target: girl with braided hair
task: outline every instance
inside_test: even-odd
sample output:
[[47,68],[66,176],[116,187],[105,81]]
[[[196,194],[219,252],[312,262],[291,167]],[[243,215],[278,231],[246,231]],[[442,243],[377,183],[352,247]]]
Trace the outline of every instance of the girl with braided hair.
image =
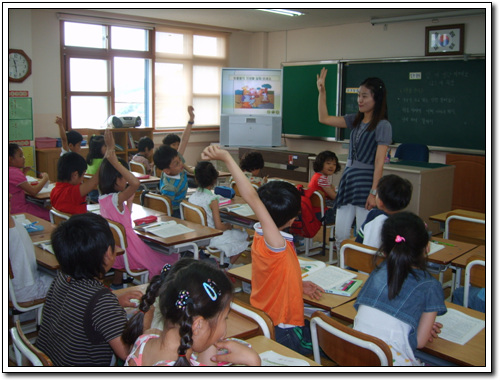
[[[254,350],[236,341],[221,341],[225,338],[226,330],[226,320],[228,316],[234,288],[224,272],[208,264],[197,261],[193,261],[165,277],[159,288],[159,308],[164,319],[164,330],[152,329],[147,330],[136,340],[131,352],[126,361],[125,366],[191,366],[202,365],[192,357],[193,353],[201,354],[214,346],[218,349],[226,349],[228,353],[212,356],[211,361],[216,362],[229,362],[241,365],[260,365],[260,358]],[[152,305],[153,293],[149,298],[147,292],[140,304],[140,311],[147,310],[146,304]]]

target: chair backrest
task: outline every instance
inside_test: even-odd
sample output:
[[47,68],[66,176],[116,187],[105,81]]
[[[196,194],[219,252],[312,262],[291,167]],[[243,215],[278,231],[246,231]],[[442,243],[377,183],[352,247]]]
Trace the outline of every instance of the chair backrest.
[[401,160],[409,160],[427,162],[429,161],[429,149],[426,145],[422,144],[414,143],[401,143],[397,148],[394,156]]
[[131,172],[136,172],[144,174],[147,174],[145,166],[142,164],[134,161],[130,161],[129,163],[129,167]]
[[485,220],[473,218],[450,212],[447,216],[445,223],[445,231],[442,238],[449,239],[481,245],[485,245],[486,241],[486,231]]
[[153,171],[154,175],[157,177],[161,177],[162,171],[163,170],[161,170],[155,165],[154,164]]
[[140,204],[143,206],[159,211],[163,212],[170,216],[172,215],[171,210],[172,212],[172,203],[170,198],[164,195],[159,194],[150,192],[147,190],[143,190],[140,196]]
[[58,225],[62,222],[69,219],[71,216],[71,214],[65,213],[58,210],[53,207],[50,210],[50,222],[53,224]]
[[477,259],[473,259],[467,264],[465,272],[464,287],[464,297],[463,306],[468,308],[469,290],[471,285],[477,287],[482,288],[486,288],[486,282],[485,261],[483,260]]
[[392,366],[392,354],[388,345],[382,340],[370,335],[355,330],[341,323],[317,310],[312,316],[311,323],[311,335],[313,347],[314,359],[317,363],[321,364],[320,352],[319,348],[323,349],[324,353],[340,366]]
[[20,321],[18,320],[15,327],[10,328],[11,337],[13,342],[16,359],[18,366],[22,366],[22,359],[21,354],[27,357],[30,362],[35,366],[53,366],[52,362],[48,356],[33,345],[26,337],[22,331]]
[[[14,290],[14,286],[11,279],[14,279],[15,275],[12,268],[11,262],[9,257],[8,262],[9,277],[8,280],[9,304],[9,308],[13,308],[20,312],[27,312],[33,310],[37,310],[36,322],[39,324],[41,323],[42,310],[46,299],[44,298],[36,299],[29,301],[22,302],[18,302]],[[15,321],[19,319],[14,318]],[[16,317],[17,315],[13,315]]]
[[253,320],[259,325],[260,329],[259,335],[260,334],[270,339],[275,340],[275,329],[272,320],[267,313],[248,304],[238,299],[234,298],[231,304],[231,309],[237,313]]
[[314,191],[310,198],[313,208],[319,208],[321,213],[321,217],[325,216],[324,215],[325,207],[325,198],[324,194],[320,191]]
[[[240,193],[238,187],[235,181],[233,181],[230,183],[230,187],[235,191],[235,195],[240,196],[242,195]],[[259,188],[257,184],[250,183],[256,190]]]
[[339,258],[339,267],[343,268],[350,267],[366,273],[371,273],[375,268],[378,265],[384,260],[384,257],[378,255],[377,249],[366,245],[350,241],[348,243],[344,241],[341,247]]
[[200,206],[191,203],[187,201],[181,201],[180,207],[181,219],[192,222],[200,224],[203,226],[208,226],[207,221],[207,215],[205,210]]

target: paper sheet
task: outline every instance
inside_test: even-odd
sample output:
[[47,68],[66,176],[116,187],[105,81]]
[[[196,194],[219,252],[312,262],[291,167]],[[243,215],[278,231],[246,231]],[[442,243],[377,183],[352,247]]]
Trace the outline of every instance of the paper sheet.
[[445,246],[441,244],[438,244],[434,242],[430,241],[430,252],[429,250],[428,256],[429,256],[434,253],[440,250],[444,249]]
[[50,183],[49,185],[48,181],[44,186],[39,192],[39,194],[42,193],[51,192],[54,188],[56,184],[54,183]]
[[144,228],[145,231],[156,235],[163,238],[166,238],[191,232],[195,231],[194,230],[185,226],[181,224],[178,224],[174,221],[169,221],[167,222],[162,222],[145,227]]
[[308,362],[304,360],[291,357],[284,356],[275,352],[271,350],[262,353],[259,355],[261,359],[261,366],[311,366]]
[[436,321],[444,325],[438,337],[461,345],[465,344],[485,327],[485,321],[483,320],[472,317],[455,309],[448,308],[447,314],[436,317]]
[[310,281],[323,288],[324,289],[331,289],[342,284],[351,279],[356,278],[357,275],[344,270],[335,266],[328,266],[323,269],[317,271],[307,276],[303,277],[304,280]]

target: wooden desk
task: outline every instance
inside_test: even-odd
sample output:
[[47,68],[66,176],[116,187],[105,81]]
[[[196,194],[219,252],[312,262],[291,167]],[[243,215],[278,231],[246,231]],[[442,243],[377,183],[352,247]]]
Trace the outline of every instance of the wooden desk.
[[[360,291],[362,287],[361,287],[351,296],[345,296],[323,293],[319,300],[313,299],[305,295],[303,295],[304,302],[310,305],[324,309],[328,310],[336,306],[338,306],[348,302],[356,298]],[[246,265],[228,270],[229,273],[236,278],[246,282],[251,283],[252,265],[251,263]],[[368,278],[367,274],[356,273],[358,277],[355,279],[361,279],[364,283]],[[305,260],[309,260],[311,259],[300,257],[300,259]]]
[[[132,207],[132,212],[131,210],[132,217],[132,221],[149,216],[155,216],[157,217],[166,216],[166,213],[142,206],[142,205],[134,203]],[[87,204],[87,211],[93,213],[100,214],[100,204]]]
[[238,204],[247,204],[245,200],[240,196],[235,196],[232,200],[231,204],[220,206],[220,212],[221,220],[224,222],[228,222],[235,225],[241,226],[247,229],[253,229],[254,224],[259,221],[258,220],[255,214],[248,216],[243,216],[236,213],[225,210],[224,211],[224,207],[233,205]]
[[443,265],[449,265],[454,260],[477,247],[477,245],[458,241],[445,239],[441,238],[431,239],[431,240],[438,244],[442,242],[449,244],[453,246],[445,245],[444,244],[444,248],[428,256],[428,261],[431,262]]
[[451,265],[456,272],[455,276],[454,289],[460,287],[462,270],[466,268],[469,258],[474,257],[478,257],[483,258],[486,262],[486,247],[483,245],[481,245],[459,257],[455,259],[451,262]]
[[439,223],[439,227],[440,231],[444,232],[445,228],[445,222],[447,217],[449,213],[453,213],[467,217],[484,220],[486,219],[485,213],[471,211],[459,209],[452,210],[436,214],[430,216],[428,220]]
[[265,337],[266,336],[256,336],[246,340],[252,347],[256,352],[260,354],[265,352],[271,350],[275,352],[284,356],[295,358],[307,361],[311,366],[321,366],[321,365],[310,359],[296,352],[291,349],[280,344],[275,341]]
[[[463,366],[485,366],[486,350],[485,328],[473,338],[463,346],[458,344],[447,341],[439,338],[430,343],[420,350],[458,365]],[[357,313],[354,307],[355,300],[334,308],[331,311],[331,315],[350,324],[352,324]],[[480,319],[485,320],[485,314],[480,312],[451,303],[445,302],[447,308],[451,308],[467,314],[473,317]]]

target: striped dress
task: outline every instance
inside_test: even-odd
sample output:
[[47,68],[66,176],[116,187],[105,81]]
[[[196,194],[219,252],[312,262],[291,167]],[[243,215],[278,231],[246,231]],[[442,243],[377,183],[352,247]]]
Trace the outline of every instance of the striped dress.
[[49,357],[56,366],[110,366],[113,351],[109,343],[112,339],[120,337],[127,321],[125,310],[119,305],[117,297],[95,279],[76,280],[59,271],[47,294],[43,312],[42,321],[36,345],[41,350]]
[[173,210],[179,210],[180,205],[181,201],[185,199],[188,187],[188,181],[187,174],[184,169],[179,175],[173,176],[169,176],[164,173],[162,173],[160,180],[160,190],[161,194],[168,196],[172,202],[172,206]]
[[344,117],[347,127],[351,128],[349,151],[347,164],[340,181],[338,188],[338,193],[335,201],[337,207],[350,204],[357,206],[364,207],[368,196],[371,189],[373,180],[375,156],[378,145],[389,145],[392,141],[392,126],[386,119],[379,122],[375,130],[371,131],[367,131],[369,123],[361,123],[359,127],[353,128],[353,122],[356,114],[349,114]]

